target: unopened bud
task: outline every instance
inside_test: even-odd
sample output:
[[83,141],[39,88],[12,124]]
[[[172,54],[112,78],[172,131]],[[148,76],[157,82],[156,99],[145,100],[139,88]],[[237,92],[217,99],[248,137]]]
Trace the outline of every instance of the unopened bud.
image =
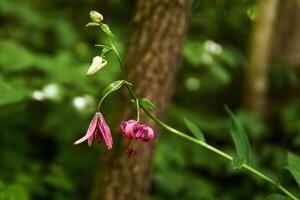
[[86,74],[86,75],[90,76],[94,74],[99,70],[104,67],[107,63],[107,61],[101,57],[99,56],[97,56],[93,58],[93,61]]
[[98,23],[102,21],[104,19],[102,15],[103,14],[98,13],[100,12],[94,11],[90,11],[90,17],[93,22],[98,22]]

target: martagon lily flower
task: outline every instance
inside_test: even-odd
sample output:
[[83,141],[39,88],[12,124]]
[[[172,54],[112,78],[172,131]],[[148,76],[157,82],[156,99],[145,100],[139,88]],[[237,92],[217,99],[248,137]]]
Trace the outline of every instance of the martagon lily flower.
[[120,127],[121,131],[125,138],[130,140],[133,139],[139,140],[145,142],[151,141],[154,137],[154,132],[152,128],[143,124],[139,124],[137,121],[133,120],[129,120],[127,121],[122,121]]
[[122,121],[120,125],[121,132],[127,140],[132,140],[132,141],[129,147],[125,150],[125,154],[129,157],[133,157],[137,154],[137,150],[134,147],[135,141],[140,140],[138,141],[147,142],[153,140],[154,136],[154,132],[152,128],[143,124],[141,124],[135,120],[130,120],[126,121]]
[[99,143],[103,139],[106,145],[108,150],[112,149],[113,142],[111,134],[110,129],[104,119],[104,118],[100,112],[96,112],[90,124],[86,133],[83,137],[73,143],[76,145],[79,144],[87,140],[90,147],[94,139]]

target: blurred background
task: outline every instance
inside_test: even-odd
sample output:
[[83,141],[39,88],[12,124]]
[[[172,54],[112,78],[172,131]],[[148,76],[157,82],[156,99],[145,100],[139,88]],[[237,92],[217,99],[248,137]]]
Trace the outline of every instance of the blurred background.
[[[101,93],[105,86],[121,75],[115,59],[111,59],[101,75],[89,79],[84,75],[94,56],[98,55],[100,51],[94,44],[103,41],[103,34],[91,28],[85,28],[91,10],[97,10],[101,12],[114,33],[118,48],[124,53],[130,29],[130,22],[137,1],[106,0],[0,0],[0,146],[0,199],[15,200],[45,199],[66,200],[86,199],[91,189],[99,155],[104,149],[102,145],[95,145],[90,148],[85,145],[73,147],[73,142],[81,136],[85,131]],[[260,5],[255,0],[196,0],[193,4],[190,13],[189,29],[182,50],[182,66],[178,77],[174,96],[166,115],[167,122],[181,130],[188,131],[182,122],[182,118],[187,117],[197,123],[204,133],[209,143],[230,153],[234,152],[234,146],[229,133],[229,118],[224,110],[224,104],[229,105],[245,126],[254,151],[255,164],[268,174],[277,177],[294,192],[299,194],[299,189],[289,173],[283,168],[286,164],[286,154],[288,150],[300,154],[300,100],[299,85],[300,41],[299,23],[294,22],[300,14],[299,3],[289,7],[291,1],[283,1],[277,5],[279,10],[272,20],[272,5],[261,13],[270,13],[262,23],[256,23]],[[275,189],[267,184],[243,172],[235,171],[221,158],[166,132],[162,132],[154,160],[153,175],[151,181],[150,200],[170,199],[199,200],[261,199]],[[256,86],[262,89],[264,95],[255,95],[254,89],[246,83],[258,81]],[[267,31],[265,43],[258,42],[257,36],[262,30]],[[111,110],[115,101],[106,101],[105,106],[106,113]],[[254,75],[253,69],[266,69],[266,74]],[[271,32],[280,39],[267,40]],[[281,29],[265,30],[273,24]]]

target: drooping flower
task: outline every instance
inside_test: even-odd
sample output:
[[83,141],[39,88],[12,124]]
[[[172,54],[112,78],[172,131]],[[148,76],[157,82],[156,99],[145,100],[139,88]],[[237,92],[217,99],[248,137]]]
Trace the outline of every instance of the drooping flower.
[[145,142],[151,141],[154,137],[154,132],[152,128],[143,124],[139,124],[137,121],[133,120],[129,120],[127,121],[122,121],[120,127],[121,131],[125,138],[130,140],[133,139],[139,140]]
[[107,61],[101,57],[99,56],[95,56],[97,57],[94,57],[91,65],[86,73],[87,76],[90,76],[94,74],[102,68],[107,64]]
[[104,118],[100,112],[96,112],[90,124],[86,133],[83,137],[73,143],[76,145],[79,144],[87,140],[88,142],[88,144],[90,147],[94,139],[99,143],[103,139],[106,145],[108,150],[112,149],[112,147],[113,143],[111,134],[110,129],[104,119]]

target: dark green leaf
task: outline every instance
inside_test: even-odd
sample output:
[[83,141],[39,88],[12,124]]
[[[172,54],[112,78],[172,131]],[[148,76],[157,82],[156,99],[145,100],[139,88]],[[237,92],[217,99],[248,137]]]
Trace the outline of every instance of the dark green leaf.
[[156,107],[150,100],[146,98],[143,98],[139,100],[140,104],[141,105],[146,108],[152,110],[156,109]]
[[290,152],[288,154],[288,166],[286,168],[291,172],[297,183],[300,188],[300,157]]
[[113,92],[121,88],[121,87],[124,83],[124,80],[117,80],[119,81],[115,81],[105,88],[103,92],[102,91],[102,96],[105,96],[112,92]]
[[107,24],[101,23],[101,29],[108,35],[112,37],[114,36],[109,27]]
[[272,194],[271,194],[266,197],[265,200],[290,200],[290,198],[286,196],[278,194],[274,194],[276,193]]
[[197,139],[203,142],[205,142],[205,138],[202,132],[199,128],[195,123],[191,121],[186,118],[184,118],[184,121],[187,127],[194,135]]
[[241,122],[227,106],[225,106],[225,108],[231,119],[231,128],[230,132],[231,136],[233,139],[237,153],[238,159],[242,159],[247,164],[251,164],[251,157],[252,157],[251,153],[251,149],[249,141],[245,130]]
[[88,22],[90,23],[86,24],[86,27],[95,26],[100,26],[100,24],[95,22]]

